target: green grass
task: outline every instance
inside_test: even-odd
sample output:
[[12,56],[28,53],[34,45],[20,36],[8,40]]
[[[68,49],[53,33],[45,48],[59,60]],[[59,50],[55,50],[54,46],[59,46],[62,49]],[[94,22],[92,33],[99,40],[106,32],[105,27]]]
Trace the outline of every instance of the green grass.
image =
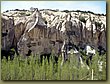
[[[98,54],[97,53],[94,57],[93,55],[93,62],[90,66],[90,67],[89,71],[86,66],[86,64],[83,68],[82,65],[79,64],[79,66],[74,54],[69,56],[69,60],[67,62],[66,61],[62,67],[61,68],[61,63],[62,59],[63,58],[59,57],[58,64],[54,64],[52,58],[50,58],[50,64],[45,58],[43,61],[42,65],[39,63],[38,56],[31,56],[27,58],[23,59],[22,58],[21,56],[17,57],[16,55],[13,61],[6,61],[6,58],[2,59],[1,64],[1,79],[4,80],[106,80],[106,55],[102,56],[98,56]],[[99,68],[98,61],[103,61],[102,66],[102,70],[104,71],[99,71]]]

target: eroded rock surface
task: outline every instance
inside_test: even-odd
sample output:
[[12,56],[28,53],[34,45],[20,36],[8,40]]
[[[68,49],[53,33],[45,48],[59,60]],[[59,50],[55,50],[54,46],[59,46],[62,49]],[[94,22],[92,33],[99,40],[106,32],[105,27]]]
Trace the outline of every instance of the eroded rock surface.
[[[29,51],[31,51],[32,54],[43,54],[47,53],[48,54],[53,52],[56,56],[61,52],[62,52],[62,48],[65,52],[66,50],[67,49],[63,48],[64,43],[67,44],[71,43],[77,46],[81,43],[84,44],[82,43],[86,44],[86,43],[90,45],[97,50],[100,47],[106,51],[106,16],[102,15],[93,14],[89,13],[77,12],[68,12],[68,13],[60,11],[55,11],[47,9],[40,10],[36,9],[35,11],[28,11],[30,10],[24,11],[14,11],[4,12],[2,18],[2,31],[5,32],[6,32],[7,29],[9,33],[10,32],[9,36],[7,37],[7,44],[5,44],[5,43],[6,39],[6,38],[2,37],[2,48],[8,48],[10,47],[7,45],[11,45],[13,36],[14,36],[12,32],[16,31],[15,32],[15,34],[17,45],[17,46],[19,53],[25,56],[26,56]],[[14,21],[9,19],[8,17],[10,17],[14,18]]]

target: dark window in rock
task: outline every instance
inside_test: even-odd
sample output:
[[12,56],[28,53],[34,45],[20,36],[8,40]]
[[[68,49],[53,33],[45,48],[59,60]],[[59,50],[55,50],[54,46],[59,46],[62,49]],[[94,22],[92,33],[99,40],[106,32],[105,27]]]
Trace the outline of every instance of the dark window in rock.
[[41,44],[41,42],[38,42],[38,46],[42,45]]
[[28,54],[27,52],[26,56],[30,56],[32,51],[29,49]]
[[8,30],[5,31],[8,32]]
[[29,42],[27,45],[30,49],[31,46]]
[[2,33],[2,37],[4,37],[8,35],[8,31],[7,29],[5,33]]
[[47,24],[47,21],[45,21],[45,24]]

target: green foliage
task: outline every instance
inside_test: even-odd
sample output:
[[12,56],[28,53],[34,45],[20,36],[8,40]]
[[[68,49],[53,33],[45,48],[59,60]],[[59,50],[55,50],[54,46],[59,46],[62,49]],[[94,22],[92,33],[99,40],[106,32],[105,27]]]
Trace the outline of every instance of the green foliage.
[[27,13],[24,11],[22,11],[18,13],[22,16],[30,16],[32,14],[28,12]]
[[21,12],[18,14],[22,15],[25,15],[25,12]]
[[30,16],[32,14],[29,13],[27,14],[26,15],[26,16]]
[[70,13],[69,12],[71,11],[67,10],[63,10],[62,12]]
[[[71,55],[69,55],[69,57],[68,61],[65,62],[63,66],[61,66],[61,63],[62,59],[63,58],[59,57],[58,64],[55,64],[53,58],[53,56],[51,56],[49,64],[46,58],[45,60],[43,57],[43,61],[42,66],[39,62],[38,56],[33,56],[27,57],[24,59],[20,56],[15,56],[14,60],[12,61],[7,61],[4,57],[1,62],[1,79],[4,80],[106,80],[106,54],[102,56],[99,56],[97,53],[94,57],[93,55],[92,65],[91,63],[88,70],[85,61],[84,62],[85,67],[81,64],[79,64],[77,56],[74,54]],[[101,71],[99,66],[99,62],[103,62],[102,65],[102,71]]]
[[81,22],[86,23],[85,17],[81,16],[80,15],[79,19]]
[[100,28],[101,28],[102,23],[96,22],[95,21],[95,25]]

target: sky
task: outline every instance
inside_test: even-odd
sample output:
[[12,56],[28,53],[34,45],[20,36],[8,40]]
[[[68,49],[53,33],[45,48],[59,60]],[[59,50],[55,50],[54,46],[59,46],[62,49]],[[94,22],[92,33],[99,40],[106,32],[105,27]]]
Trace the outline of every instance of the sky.
[[28,10],[32,7],[40,9],[52,9],[67,10],[77,10],[86,11],[90,11],[95,13],[106,14],[106,1],[1,1],[1,12],[3,12],[7,10],[18,9],[28,9]]

